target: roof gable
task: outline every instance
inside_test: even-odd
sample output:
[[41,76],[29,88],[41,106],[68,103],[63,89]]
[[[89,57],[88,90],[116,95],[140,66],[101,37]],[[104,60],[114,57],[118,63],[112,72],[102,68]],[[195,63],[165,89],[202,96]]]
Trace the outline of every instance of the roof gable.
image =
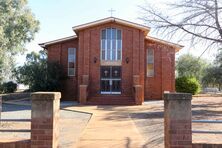
[[66,37],[64,38],[58,39],[51,41],[46,42],[44,43],[40,43],[39,46],[41,46],[43,48],[47,47],[46,46],[58,43],[70,40],[75,39],[78,37],[75,35],[73,36]]
[[135,28],[142,30],[146,33],[144,34],[147,35],[150,30],[150,28],[144,25],[139,24],[132,22],[117,18],[113,17],[109,17],[107,18],[95,21],[80,25],[72,27],[73,30],[77,35],[79,31],[87,28],[92,27],[103,24],[114,22],[118,24],[119,24]]
[[[116,23],[118,24],[127,26],[139,29],[140,30],[144,31],[145,36],[146,36],[145,39],[155,41],[153,42],[158,42],[172,47],[175,48],[176,51],[180,51],[179,50],[184,47],[181,45],[170,42],[156,38],[148,36],[147,35],[149,33],[150,29],[149,27],[139,24],[128,21],[113,17],[109,17],[104,19],[99,20],[84,24],[72,27],[73,30],[77,35],[80,30],[81,30],[92,27],[99,25],[110,23]],[[42,48],[45,48],[50,45],[66,41],[74,39],[76,39],[79,37],[76,35],[73,36],[71,36],[55,40],[39,44]]]

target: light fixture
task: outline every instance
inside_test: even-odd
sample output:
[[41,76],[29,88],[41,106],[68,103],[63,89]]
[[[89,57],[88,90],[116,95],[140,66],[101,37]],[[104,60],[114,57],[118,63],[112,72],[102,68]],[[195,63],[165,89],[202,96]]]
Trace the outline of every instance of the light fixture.
[[97,58],[95,56],[94,58],[94,63],[98,62],[97,61]]
[[127,58],[125,59],[127,64],[129,63],[129,57],[125,57]]

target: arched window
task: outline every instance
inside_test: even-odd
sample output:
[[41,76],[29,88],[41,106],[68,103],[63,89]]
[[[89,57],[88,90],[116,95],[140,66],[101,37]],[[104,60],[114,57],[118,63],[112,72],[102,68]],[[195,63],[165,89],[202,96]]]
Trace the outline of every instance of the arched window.
[[121,30],[114,28],[107,28],[103,30],[102,29],[101,36],[101,59],[107,61],[118,61],[122,59],[122,35]]

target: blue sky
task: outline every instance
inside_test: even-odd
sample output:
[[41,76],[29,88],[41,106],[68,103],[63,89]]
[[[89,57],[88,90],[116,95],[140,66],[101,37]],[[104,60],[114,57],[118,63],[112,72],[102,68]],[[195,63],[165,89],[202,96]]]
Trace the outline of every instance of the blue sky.
[[[113,16],[127,20],[139,23],[144,23],[137,19],[140,15],[138,5],[143,4],[145,0],[29,0],[28,6],[31,8],[36,17],[40,22],[40,31],[36,35],[34,40],[25,47],[29,50],[26,53],[33,51],[38,51],[42,49],[37,45],[40,43],[60,38],[68,36],[74,35],[72,28],[73,26],[78,25],[99,19],[111,16],[110,15],[109,9],[113,8],[115,11]],[[189,52],[197,56],[201,54],[203,50],[202,48],[190,50],[187,48],[183,48],[177,55],[177,57],[182,54]],[[17,64],[21,65],[25,62],[25,55],[21,55],[17,60]],[[167,2],[167,0],[154,0],[156,1],[150,0],[146,1],[152,3],[160,5],[164,2]],[[213,52],[207,52],[203,57],[208,59],[212,59]],[[169,1],[173,2],[172,0],[168,0]],[[184,45],[188,47],[185,43]],[[155,36],[155,34],[152,35]]]

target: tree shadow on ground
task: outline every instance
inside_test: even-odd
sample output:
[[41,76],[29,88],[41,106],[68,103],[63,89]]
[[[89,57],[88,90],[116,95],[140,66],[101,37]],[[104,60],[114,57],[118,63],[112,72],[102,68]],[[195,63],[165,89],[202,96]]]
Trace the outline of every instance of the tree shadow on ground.
[[199,104],[192,104],[192,107],[193,109],[198,108],[209,108],[222,107],[221,103],[216,102],[218,103],[213,103]]
[[192,118],[197,119],[203,119],[201,120],[205,119],[218,117],[217,118],[219,117],[222,118],[222,111],[216,111],[208,109],[201,109],[197,110],[193,110],[192,113]]
[[136,119],[159,119],[164,117],[164,115],[163,111],[161,112],[162,111],[158,112],[147,112],[135,113],[131,113],[130,116],[131,118]]
[[2,106],[2,112],[9,112],[18,111],[27,110],[31,110],[31,105],[24,105],[18,104],[20,105],[14,104],[3,103]]

